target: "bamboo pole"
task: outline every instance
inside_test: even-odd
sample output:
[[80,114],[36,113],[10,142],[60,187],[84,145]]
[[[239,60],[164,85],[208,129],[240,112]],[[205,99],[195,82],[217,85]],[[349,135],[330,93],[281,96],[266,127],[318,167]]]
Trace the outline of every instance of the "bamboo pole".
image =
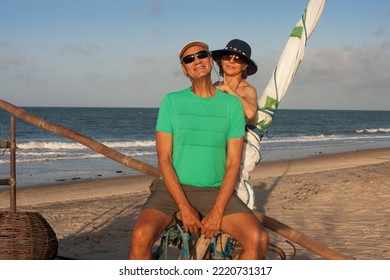
[[269,229],[275,232],[300,245],[326,259],[333,260],[346,260],[351,258],[344,255],[336,251],[329,248],[315,240],[312,239],[306,235],[288,226],[272,218],[266,216],[255,210],[253,210],[253,213],[262,224]]
[[156,177],[160,176],[159,170],[152,166],[148,164],[125,155],[117,151],[110,148],[99,142],[79,133],[67,128],[57,124],[50,122],[30,113],[7,102],[0,99],[0,108],[19,118],[36,126],[40,128],[71,139],[88,147],[100,154],[104,155],[109,158],[120,163],[121,164],[146,174]]
[[[81,134],[59,125],[45,120],[23,110],[11,104],[0,99],[0,108],[25,121],[44,129],[68,138],[80,143],[105,156],[126,166],[151,176],[157,177],[161,176],[159,170],[155,167],[132,158],[110,148],[96,141]],[[266,216],[257,211],[254,210],[253,213],[265,227],[277,233],[315,253],[326,259],[350,259],[350,258],[337,252],[314,240],[300,232],[272,218]],[[202,239],[206,242],[203,247],[205,247],[207,243],[207,239]],[[199,246],[202,246],[203,242],[199,242]]]
[[11,129],[10,134],[10,176],[9,180],[10,190],[10,210],[15,213],[16,211],[16,128],[15,117],[11,115],[11,120],[10,125]]

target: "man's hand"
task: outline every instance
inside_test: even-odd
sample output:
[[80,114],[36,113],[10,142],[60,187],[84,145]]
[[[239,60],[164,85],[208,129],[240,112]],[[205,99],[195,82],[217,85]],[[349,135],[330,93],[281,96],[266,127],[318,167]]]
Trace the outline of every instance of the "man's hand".
[[184,230],[188,233],[195,234],[199,233],[199,229],[201,229],[202,231],[203,226],[200,220],[200,217],[199,212],[192,207],[181,207],[180,210],[181,219],[184,227]]
[[223,215],[223,211],[222,211],[217,208],[213,208],[205,217],[202,221],[203,227],[201,234],[202,233],[207,238],[213,238],[213,237],[218,235],[218,234],[221,229],[222,219]]

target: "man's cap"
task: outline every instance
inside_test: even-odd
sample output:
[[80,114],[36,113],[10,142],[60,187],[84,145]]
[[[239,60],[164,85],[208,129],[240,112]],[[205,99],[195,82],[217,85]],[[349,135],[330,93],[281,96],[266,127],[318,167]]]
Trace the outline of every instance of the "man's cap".
[[179,54],[179,59],[181,60],[184,53],[187,49],[193,46],[199,46],[205,48],[207,50],[209,50],[209,46],[205,43],[201,41],[193,41],[189,42],[185,45],[184,46],[181,50]]

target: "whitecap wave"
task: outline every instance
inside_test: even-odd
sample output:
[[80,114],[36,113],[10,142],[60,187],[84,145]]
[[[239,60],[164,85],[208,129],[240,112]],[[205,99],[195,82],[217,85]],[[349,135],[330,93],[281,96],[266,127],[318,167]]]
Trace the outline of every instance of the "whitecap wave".
[[366,128],[368,129],[364,129],[356,130],[357,133],[369,134],[372,133],[390,133],[390,128]]
[[[77,150],[90,149],[83,145],[78,143],[66,142],[59,142],[37,141],[31,141],[25,142],[17,143],[17,148],[23,150]],[[151,147],[155,146],[155,141],[118,141],[114,142],[105,142],[101,143],[108,147],[116,149],[120,148],[143,147]]]

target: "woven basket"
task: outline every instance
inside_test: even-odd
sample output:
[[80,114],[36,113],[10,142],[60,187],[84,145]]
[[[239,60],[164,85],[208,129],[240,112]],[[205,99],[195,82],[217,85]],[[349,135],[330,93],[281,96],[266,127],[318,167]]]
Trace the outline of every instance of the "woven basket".
[[54,231],[45,219],[37,212],[0,212],[0,259],[7,260],[27,260],[38,259],[42,260],[49,259],[54,259],[57,253],[58,247],[58,242]]

